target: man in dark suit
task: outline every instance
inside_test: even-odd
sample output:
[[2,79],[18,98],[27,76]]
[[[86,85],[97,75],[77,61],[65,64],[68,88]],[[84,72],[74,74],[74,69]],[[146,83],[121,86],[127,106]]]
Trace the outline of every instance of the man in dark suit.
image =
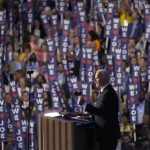
[[134,11],[132,15],[132,20],[133,20],[131,24],[128,25],[128,35],[130,38],[131,39],[135,39],[137,41],[141,38],[144,30],[144,26],[140,18],[141,18],[139,13],[136,11]]
[[15,78],[13,76],[10,72],[11,69],[10,66],[11,68],[10,64],[6,63],[3,65],[3,79],[4,85],[9,85],[9,82],[13,80]]
[[[89,104],[86,105],[84,110],[95,115],[95,121],[97,125],[98,140],[99,144],[100,150],[115,150],[117,145],[118,139],[121,137],[120,132],[118,117],[118,112],[119,106],[118,97],[116,93],[110,84],[109,80],[110,80],[109,74],[107,70],[101,69],[103,70],[99,70],[96,72],[95,79],[97,88],[99,88],[99,97],[97,103],[95,107]],[[85,105],[84,100],[82,97],[80,101],[79,100],[79,105]]]

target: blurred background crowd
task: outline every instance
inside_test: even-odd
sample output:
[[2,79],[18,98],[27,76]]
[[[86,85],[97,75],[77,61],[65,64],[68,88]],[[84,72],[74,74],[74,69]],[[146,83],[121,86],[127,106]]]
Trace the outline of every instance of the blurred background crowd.
[[[35,92],[37,88],[43,88],[43,101],[44,111],[50,111],[53,107],[53,101],[51,95],[51,88],[49,82],[49,77],[47,65],[49,57],[47,42],[47,38],[52,40],[55,38],[53,25],[52,24],[52,17],[54,14],[58,15],[56,28],[58,40],[58,45],[55,47],[56,51],[55,56],[57,61],[56,64],[57,79],[62,95],[63,100],[62,111],[74,111],[73,107],[71,103],[73,97],[68,84],[68,75],[66,75],[62,60],[66,59],[67,63],[71,64],[70,75],[76,76],[80,83],[80,69],[82,50],[82,45],[81,38],[77,32],[78,24],[78,14],[74,7],[77,6],[77,2],[85,2],[86,24],[86,41],[85,45],[93,48],[93,54],[98,55],[98,65],[94,65],[94,72],[98,69],[102,68],[109,69],[109,62],[107,54],[114,55],[109,53],[112,41],[105,36],[106,25],[107,21],[104,13],[98,16],[98,18],[95,22],[94,6],[96,5],[94,0],[66,0],[65,10],[61,13],[59,9],[60,0],[34,0],[30,1],[24,0],[6,0],[0,0],[0,11],[6,11],[6,29],[5,38],[1,39],[5,44],[1,58],[1,62],[2,66],[1,70],[2,74],[2,80],[0,81],[4,88],[3,93],[3,100],[5,101],[8,112],[11,108],[12,100],[12,92],[10,84],[11,80],[16,82],[17,93],[20,101],[20,106],[22,114],[22,118],[28,118],[29,114],[29,98],[31,101],[32,111],[31,118],[37,117],[36,115],[37,107],[34,100],[35,98]],[[127,41],[127,59],[122,59],[122,84],[120,87],[120,127],[122,135],[121,142],[122,150],[132,150],[137,149],[150,150],[150,90],[148,76],[149,59],[150,43],[145,37],[146,32],[144,11],[146,3],[149,7],[149,15],[150,13],[150,0],[145,0],[141,1],[123,0],[114,1],[102,0],[103,7],[107,13],[108,4],[114,2],[115,17],[120,18],[119,27],[128,26]],[[140,73],[146,73],[145,79],[139,87],[136,105],[136,113],[137,119],[134,125],[130,122],[130,100],[128,96],[130,78],[132,75],[132,66],[136,66],[134,65],[140,66]],[[66,57],[63,56],[62,51],[63,27],[63,22],[65,19],[71,21],[71,26],[69,29],[69,37]],[[13,146],[15,140],[13,132],[8,130],[6,142],[6,150]],[[98,92],[93,81],[90,97],[90,102],[94,105],[98,98]],[[28,18],[28,8],[30,4],[32,7],[32,19],[31,24]],[[48,19],[48,26],[45,28],[41,15],[45,15]],[[28,72],[30,71],[34,71],[31,81]],[[150,26],[150,15],[147,19]],[[12,12],[12,17],[10,17],[10,12]],[[21,24],[22,29],[19,28]],[[140,77],[139,80],[143,80]]]

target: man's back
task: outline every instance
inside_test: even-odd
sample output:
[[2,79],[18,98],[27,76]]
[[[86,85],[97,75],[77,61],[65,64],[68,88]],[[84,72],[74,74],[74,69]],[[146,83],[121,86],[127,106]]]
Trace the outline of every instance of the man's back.
[[118,97],[116,93],[110,84],[106,86],[101,94],[97,103],[96,108],[90,105],[87,105],[86,110],[87,111],[94,114],[95,116],[95,121],[99,126],[101,130],[101,136],[102,138],[107,137],[108,139],[108,137],[117,139],[120,138],[120,131],[118,119],[118,112],[119,104]]

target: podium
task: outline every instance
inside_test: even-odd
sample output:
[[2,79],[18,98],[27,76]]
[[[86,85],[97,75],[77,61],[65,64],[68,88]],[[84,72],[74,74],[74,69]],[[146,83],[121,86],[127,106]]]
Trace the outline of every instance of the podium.
[[42,115],[40,115],[39,118],[39,127],[38,132],[39,150],[88,150],[88,148],[94,146],[95,140],[95,127],[92,123],[88,122],[86,122],[78,121],[62,117],[49,117]]

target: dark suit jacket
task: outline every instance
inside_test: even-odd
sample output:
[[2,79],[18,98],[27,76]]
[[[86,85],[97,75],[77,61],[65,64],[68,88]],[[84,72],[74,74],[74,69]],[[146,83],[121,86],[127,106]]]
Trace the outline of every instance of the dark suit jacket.
[[140,144],[141,144],[145,141],[150,141],[150,126],[146,128],[146,127],[143,126],[143,124],[139,124],[141,125],[137,125],[136,128],[136,129],[137,143]]
[[87,105],[85,110],[90,113],[94,114],[95,116],[95,121],[98,126],[100,130],[100,140],[109,139],[115,140],[119,139],[121,135],[120,134],[120,130],[118,118],[118,114],[119,104],[118,97],[116,93],[110,84],[109,85],[105,87],[95,107],[89,104]]
[[8,80],[8,76],[6,76],[3,72],[3,81],[4,85],[9,85],[9,83],[11,80],[12,82],[14,78],[12,74],[9,74],[9,78]]
[[147,100],[145,100],[145,108],[144,112],[146,115],[150,115],[150,98]]
[[131,39],[132,38],[136,39],[136,41],[140,40],[138,39],[141,38],[143,31],[144,26],[143,25],[141,22],[138,22],[136,25],[135,31],[133,35],[134,36],[131,36],[133,27],[133,26],[132,22],[128,27],[128,35]]

